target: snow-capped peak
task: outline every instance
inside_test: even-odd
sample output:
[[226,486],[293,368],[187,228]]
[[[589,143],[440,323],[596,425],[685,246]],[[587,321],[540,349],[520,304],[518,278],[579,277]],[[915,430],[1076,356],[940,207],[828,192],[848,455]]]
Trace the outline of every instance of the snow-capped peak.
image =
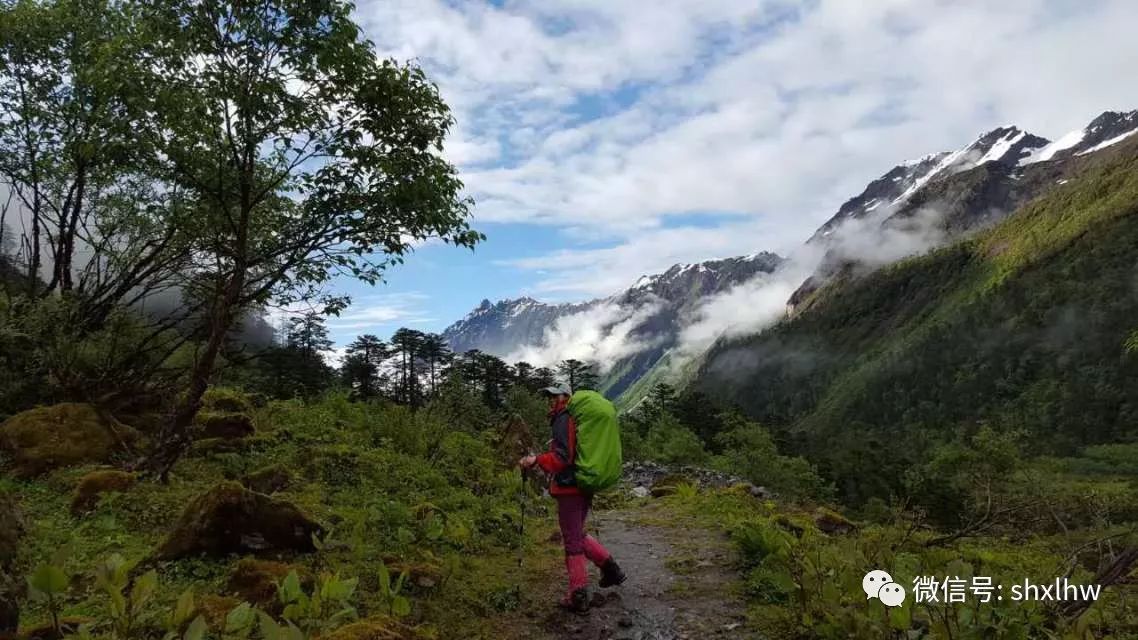
[[1086,134],[1086,129],[1079,129],[1068,133],[1057,140],[1045,146],[1035,150],[1034,152],[1019,162],[1020,166],[1051,160],[1058,152],[1068,149],[1077,145],[1083,140]]

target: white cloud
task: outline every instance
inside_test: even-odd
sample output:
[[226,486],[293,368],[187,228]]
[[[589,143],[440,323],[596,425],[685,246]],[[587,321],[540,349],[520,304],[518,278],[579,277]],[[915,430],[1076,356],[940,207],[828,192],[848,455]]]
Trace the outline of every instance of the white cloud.
[[332,333],[351,334],[362,334],[393,325],[409,326],[433,321],[425,309],[428,297],[421,292],[364,296],[355,300],[350,308],[338,316],[331,316],[326,323]]
[[[731,234],[755,224],[765,235],[716,241],[694,228],[692,248],[666,246],[665,254],[706,255],[704,251],[763,248],[764,236],[804,238],[848,197],[901,160],[964,145],[982,131],[1011,121],[1049,138],[1079,127],[1103,110],[1138,108],[1138,84],[1119,80],[1138,63],[1133,27],[1138,21],[1138,4],[1127,0],[1008,0],[1004,2],[911,0],[789,2],[581,0],[511,0],[500,7],[471,2],[450,4],[437,0],[376,0],[361,2],[358,12],[383,53],[421,61],[454,109],[459,125],[446,153],[461,167],[480,222],[526,222],[559,226],[565,232],[603,237],[618,248],[583,253],[597,260],[586,266],[589,281],[612,283],[667,265],[648,245],[677,240],[665,233],[669,216],[693,212],[732,212],[741,216],[718,231]],[[543,262],[522,260],[516,265],[533,269]],[[566,254],[553,257],[562,264],[578,259]],[[555,277],[538,288],[558,289]],[[602,106],[582,110],[582,100]]]
[[627,307],[612,303],[602,303],[581,312],[560,318],[546,330],[540,344],[525,345],[504,359],[510,362],[524,361],[539,366],[553,366],[567,358],[597,363],[599,373],[604,374],[609,366],[624,357],[633,354],[651,346],[651,338],[640,338],[631,334],[634,329],[659,310],[659,306],[650,304],[633,307]]

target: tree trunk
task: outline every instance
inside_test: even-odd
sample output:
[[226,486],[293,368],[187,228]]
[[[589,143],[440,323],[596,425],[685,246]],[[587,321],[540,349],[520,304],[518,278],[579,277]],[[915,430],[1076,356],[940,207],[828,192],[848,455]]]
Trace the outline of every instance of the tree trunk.
[[210,320],[210,332],[205,348],[197,359],[191,371],[189,386],[174,413],[146,466],[165,483],[171,469],[190,444],[189,430],[201,406],[201,400],[209,385],[217,358],[232,325],[236,307],[245,284],[245,268],[238,264],[231,276],[222,297],[216,301]]

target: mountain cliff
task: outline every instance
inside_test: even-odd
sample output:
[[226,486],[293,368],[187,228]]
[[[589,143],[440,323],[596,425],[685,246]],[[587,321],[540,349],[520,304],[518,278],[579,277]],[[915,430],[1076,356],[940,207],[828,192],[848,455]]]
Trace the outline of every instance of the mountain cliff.
[[582,327],[588,327],[590,337],[611,347],[591,359],[596,359],[603,378],[602,389],[615,399],[653,367],[676,343],[702,301],[761,275],[773,273],[784,261],[781,257],[766,251],[750,255],[691,264],[678,264],[659,274],[642,276],[629,288],[612,296],[581,303],[549,304],[526,297],[492,303],[488,300],[443,332],[443,337],[454,351],[480,350],[511,360],[529,360],[534,364],[551,365],[566,357],[579,357],[573,350],[573,338]]

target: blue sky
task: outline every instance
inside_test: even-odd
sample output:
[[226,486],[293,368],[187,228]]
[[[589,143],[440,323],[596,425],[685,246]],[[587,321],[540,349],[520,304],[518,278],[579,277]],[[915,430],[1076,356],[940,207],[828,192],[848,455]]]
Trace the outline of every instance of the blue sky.
[[388,284],[373,288],[342,280],[335,288],[356,298],[352,308],[329,324],[339,345],[364,332],[386,336],[402,324],[438,332],[482,301],[527,295],[552,302],[604,296],[672,264],[768,250],[789,252],[868,182],[903,160],[965,145],[982,132],[1010,122],[1050,139],[1081,126],[1103,110],[1138,108],[1138,84],[1125,81],[1118,70],[1138,68],[1138,46],[1130,31],[1138,21],[1138,4],[1127,0],[1006,0],[1002,2],[923,0],[809,0],[656,0],[542,0],[524,1],[360,0],[356,15],[381,55],[418,61],[438,85],[458,121],[444,153],[457,166],[475,203],[473,224],[489,238],[473,252],[429,242],[388,274]]

